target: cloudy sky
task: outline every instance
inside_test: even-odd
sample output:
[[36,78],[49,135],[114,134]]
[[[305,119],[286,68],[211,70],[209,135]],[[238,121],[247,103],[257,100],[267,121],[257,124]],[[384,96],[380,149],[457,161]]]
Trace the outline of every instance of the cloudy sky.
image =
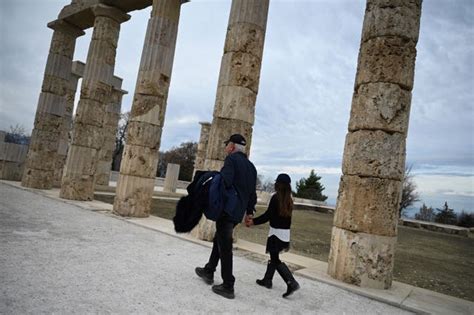
[[[341,162],[351,103],[365,4],[364,0],[271,0],[267,27],[260,86],[257,102],[251,157],[260,173],[270,180],[279,172],[287,172],[295,180],[308,175],[312,168],[322,177],[330,203],[335,203],[341,168]],[[474,89],[474,0],[430,0],[423,3],[423,7],[407,147],[407,163],[412,165],[421,199],[433,207],[441,207],[445,200],[456,210],[474,211],[474,115],[473,111]],[[193,0],[182,7],[178,38],[161,148],[166,150],[185,141],[198,141],[200,129],[198,121],[211,121],[218,76],[231,0]],[[24,126],[27,132],[31,131],[52,32],[45,25],[56,18],[60,9],[70,1],[61,0],[0,0],[0,129],[6,130],[17,124]],[[123,100],[123,112],[130,109],[146,26],[150,9],[131,13],[132,19],[122,26],[117,56],[115,74],[125,79],[122,87],[130,93]],[[89,29],[85,36],[78,38],[74,59],[85,61],[91,34]]]

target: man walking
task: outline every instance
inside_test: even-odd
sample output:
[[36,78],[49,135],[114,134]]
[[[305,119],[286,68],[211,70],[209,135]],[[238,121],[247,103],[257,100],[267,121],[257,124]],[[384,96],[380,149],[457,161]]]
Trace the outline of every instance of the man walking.
[[225,209],[216,222],[216,230],[213,242],[213,246],[208,263],[202,268],[198,266],[195,270],[197,275],[203,279],[208,284],[213,284],[214,280],[214,275],[219,259],[221,262],[221,275],[223,280],[222,284],[212,286],[213,292],[230,299],[234,299],[234,285],[235,279],[232,273],[233,268],[232,239],[233,230],[236,225],[241,222],[246,212],[246,219],[251,218],[255,211],[255,205],[257,200],[256,191],[256,187],[257,173],[255,167],[248,159],[244,152],[246,141],[242,135],[238,134],[234,134],[224,143],[226,144],[225,151],[228,155],[225,159],[224,164],[220,172],[226,188],[234,188],[237,193],[238,200],[234,209]]

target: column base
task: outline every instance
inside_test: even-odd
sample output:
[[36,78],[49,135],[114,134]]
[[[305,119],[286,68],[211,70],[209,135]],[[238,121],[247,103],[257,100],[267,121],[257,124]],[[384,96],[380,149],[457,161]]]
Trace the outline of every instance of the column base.
[[336,227],[332,227],[331,248],[328,263],[328,274],[334,278],[357,286],[378,289],[390,289],[392,282],[392,276],[393,270],[395,245],[398,238],[392,237],[381,236],[363,233],[356,233]]
[[114,213],[122,216],[139,217],[148,217],[151,210],[151,205],[154,187],[154,178],[146,178],[120,174],[117,185],[116,192],[116,196],[114,201],[113,210]]
[[31,169],[25,169],[23,174],[21,182],[21,186],[30,188],[48,190],[52,189],[52,185],[54,177],[54,171],[50,170],[45,170]]

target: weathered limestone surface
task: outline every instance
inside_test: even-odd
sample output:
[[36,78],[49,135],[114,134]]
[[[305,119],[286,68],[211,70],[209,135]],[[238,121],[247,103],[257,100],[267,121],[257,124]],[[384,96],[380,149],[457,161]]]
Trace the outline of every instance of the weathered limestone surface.
[[343,175],[340,182],[328,264],[328,273],[337,279],[360,286],[385,289],[391,286],[399,207],[405,163],[405,151],[411,99],[414,77],[414,69],[421,11],[421,0],[367,0],[367,4],[364,22],[348,133],[346,137],[343,160]]
[[164,183],[163,191],[168,192],[176,192],[180,168],[180,164],[167,163],[167,168],[166,175]]
[[197,149],[196,156],[194,164],[194,173],[198,170],[203,170],[208,143],[211,124],[208,122],[199,122],[201,126],[201,129],[199,141]]
[[[230,13],[219,77],[216,99],[204,166],[205,170],[218,170],[222,167],[225,156],[223,143],[231,134],[240,133],[245,137],[247,141],[246,150],[248,154],[250,150],[255,111],[255,106],[259,83],[269,3],[269,0],[233,0]],[[193,234],[201,239],[211,240],[214,233],[213,221],[205,221],[200,223]]]
[[342,169],[344,174],[351,175],[357,175],[402,180],[404,175],[405,157],[405,134],[397,133],[390,134],[380,130],[359,130],[354,132],[348,132],[346,138]]
[[21,180],[24,167],[24,163],[27,155],[28,149],[28,145],[24,145],[12,143],[8,143],[4,142],[6,134],[4,131],[0,131],[0,179],[12,180],[17,181]]
[[87,58],[81,90],[81,98],[78,105],[73,132],[73,136],[67,159],[62,182],[60,196],[61,198],[77,200],[92,200],[95,182],[95,176],[98,163],[100,157],[99,152],[104,142],[103,129],[103,122],[106,112],[106,107],[110,99],[115,62],[115,57],[121,23],[126,21],[131,17],[115,8],[104,5],[98,5],[91,8],[95,16],[94,28]]
[[328,273],[338,279],[348,283],[364,287],[369,287],[377,289],[386,289],[390,288],[392,280],[392,272],[387,272],[387,270],[392,270],[394,262],[394,254],[396,242],[396,237],[389,237],[363,233],[355,233],[345,229],[333,227],[331,241],[331,254],[328,261]]
[[113,153],[115,149],[115,140],[121,113],[122,96],[128,92],[121,89],[122,83],[122,79],[114,76],[113,81],[113,87],[110,99],[108,104],[106,107],[106,115],[103,123],[104,141],[103,145],[99,153],[99,160],[96,175],[96,184],[101,185],[108,185],[109,181],[111,166],[113,157]]
[[82,30],[64,21],[56,21],[47,25],[54,30],[52,38],[43,80],[42,89],[39,98],[29,151],[22,180],[22,186],[41,189],[51,189],[54,182],[54,175],[56,164],[59,158],[58,151],[60,147],[60,141],[64,123],[68,118],[67,112],[69,107],[68,102],[70,86],[72,58],[74,53],[76,38],[84,34]]
[[149,216],[156,171],[161,132],[163,126],[169,87],[171,78],[177,35],[181,2],[173,0],[154,0],[151,16],[149,20],[140,65],[136,88],[130,116],[130,124],[127,133],[127,141],[122,158],[120,173],[114,205],[114,213],[125,216]]
[[373,177],[364,177],[343,175],[340,182],[337,209],[334,219],[334,226],[354,232],[360,232],[384,236],[397,236],[398,207],[401,196],[401,187],[399,181],[387,179],[381,179]]

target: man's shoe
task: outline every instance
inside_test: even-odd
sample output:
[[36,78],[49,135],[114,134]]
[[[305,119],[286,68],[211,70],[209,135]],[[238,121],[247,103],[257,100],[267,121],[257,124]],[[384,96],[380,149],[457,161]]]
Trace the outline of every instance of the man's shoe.
[[221,285],[216,285],[212,286],[212,291],[217,294],[229,299],[234,299],[235,297],[234,290],[235,289],[224,286],[224,284],[219,284]]
[[213,279],[214,273],[207,270],[206,268],[196,267],[195,270],[196,274],[200,277],[205,281],[205,283],[210,285],[213,284],[214,280]]

